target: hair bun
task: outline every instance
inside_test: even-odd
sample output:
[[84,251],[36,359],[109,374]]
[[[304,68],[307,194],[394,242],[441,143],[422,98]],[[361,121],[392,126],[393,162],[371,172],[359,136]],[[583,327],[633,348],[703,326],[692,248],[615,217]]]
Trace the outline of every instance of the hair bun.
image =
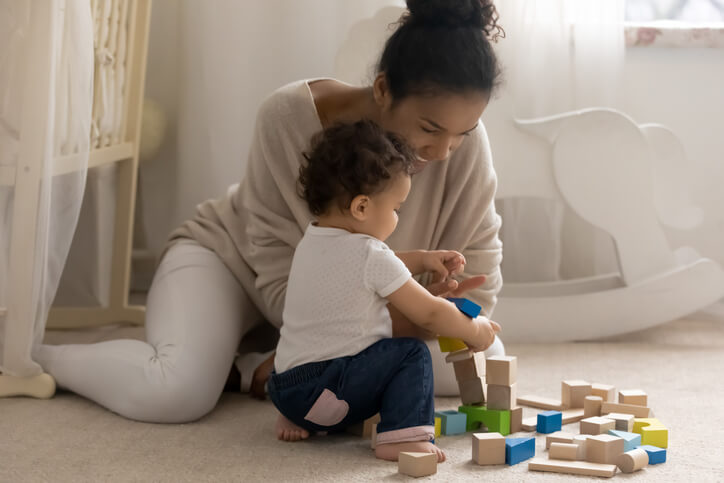
[[407,22],[415,25],[428,26],[467,27],[476,28],[484,31],[488,37],[497,38],[505,35],[497,24],[498,16],[493,0],[406,0],[408,11]]

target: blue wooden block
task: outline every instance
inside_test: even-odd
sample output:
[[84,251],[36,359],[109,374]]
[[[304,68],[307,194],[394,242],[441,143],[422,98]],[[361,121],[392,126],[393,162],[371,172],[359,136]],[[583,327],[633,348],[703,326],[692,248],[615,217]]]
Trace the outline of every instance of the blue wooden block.
[[509,465],[514,465],[535,456],[535,437],[523,437],[521,438],[506,438],[505,445],[505,462]]
[[661,448],[649,445],[642,445],[636,447],[639,448],[644,449],[647,453],[649,457],[649,463],[650,465],[663,463],[666,462],[666,455],[667,451],[665,448]]
[[547,411],[537,414],[537,433],[549,434],[561,430],[562,426],[562,413],[559,411]]
[[609,434],[624,439],[624,452],[627,452],[636,448],[636,447],[641,445],[641,435],[639,434],[616,430],[609,430],[608,432]]
[[480,314],[481,310],[481,306],[465,298],[457,298],[451,297],[446,299],[456,304],[459,310],[468,316],[472,318],[476,317]]
[[441,435],[452,435],[466,433],[467,415],[454,410],[447,410],[445,411],[438,411],[434,413],[436,417],[441,417]]

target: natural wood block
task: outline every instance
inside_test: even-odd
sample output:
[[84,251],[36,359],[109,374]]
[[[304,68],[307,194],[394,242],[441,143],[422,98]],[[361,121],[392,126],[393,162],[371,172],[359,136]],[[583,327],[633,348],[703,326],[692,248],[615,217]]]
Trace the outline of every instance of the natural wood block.
[[400,452],[398,459],[398,472],[409,476],[418,477],[431,475],[436,473],[437,467],[437,453],[407,452]]
[[648,453],[642,449],[636,449],[620,454],[616,461],[616,464],[621,471],[625,473],[631,473],[639,470],[647,466],[649,462]]
[[601,408],[602,414],[611,413],[616,413],[633,414],[637,418],[648,418],[652,417],[651,411],[648,407],[626,404],[603,402]]
[[635,416],[631,414],[615,413],[608,413],[603,415],[603,417],[614,420],[616,423],[615,429],[619,431],[633,432],[633,428]]
[[562,424],[564,425],[568,424],[582,420],[585,416],[583,407],[576,409],[567,409],[562,411]]
[[521,427],[524,431],[536,431],[537,427],[537,415],[531,417],[523,418],[522,422]]
[[524,406],[548,410],[562,410],[562,404],[560,400],[538,396],[532,395],[526,395],[517,398],[517,404]]
[[618,458],[624,451],[624,440],[620,438],[607,434],[599,434],[588,438],[586,442],[586,461],[604,464],[616,464]]
[[605,434],[611,429],[615,429],[615,421],[601,417],[591,417],[580,420],[580,434],[598,435]]
[[377,424],[373,424],[371,430],[371,448],[374,449],[376,448],[377,432]]
[[510,413],[510,419],[511,417],[510,425],[510,429],[511,433],[516,433],[522,430],[522,420],[523,408],[519,406],[517,407],[511,408]]
[[589,395],[584,398],[584,407],[583,405],[584,413],[584,417],[601,416],[601,408],[603,400],[600,396]]
[[572,443],[575,435],[563,431],[559,431],[546,436],[546,449],[549,449],[552,443],[556,442],[557,443]]
[[607,464],[599,464],[581,461],[554,460],[539,458],[535,458],[529,461],[528,470],[538,471],[573,474],[586,476],[609,477],[613,477],[616,472],[616,466]]
[[615,386],[611,385],[604,384],[598,383],[593,383],[592,388],[591,395],[600,396],[604,402],[616,402],[616,390]]
[[501,433],[494,432],[492,433],[476,433],[472,435],[472,460],[479,465],[490,465],[505,464],[505,438]]
[[590,382],[579,380],[568,380],[562,381],[561,390],[561,401],[564,408],[583,408],[585,397],[591,394],[592,386]]
[[586,460],[586,444],[587,440],[591,435],[576,435],[573,440],[573,444],[574,444],[578,447],[577,456],[577,460],[583,461]]
[[517,382],[517,358],[514,356],[493,356],[486,359],[486,376],[488,384],[503,385],[510,385]]
[[517,384],[515,383],[509,385],[487,384],[486,405],[489,409],[497,409],[508,410],[516,406],[516,392]]
[[565,443],[555,442],[551,444],[549,452],[549,459],[577,460],[578,445],[571,443]]
[[485,392],[485,379],[481,378],[471,379],[463,381],[458,381],[458,385],[460,390],[460,395],[463,405],[473,405],[477,404],[484,405],[486,401]]
[[466,347],[466,348],[451,352],[445,358],[446,362],[451,363],[472,358],[475,353],[473,350]]
[[640,406],[647,406],[647,394],[643,390],[637,389],[632,389],[630,390],[623,390],[619,391],[618,402],[621,404],[630,404]]
[[374,415],[363,422],[355,424],[346,428],[346,432],[354,434],[362,437],[367,438],[371,437],[372,431],[372,426],[380,422],[381,418],[379,414]]
[[484,352],[476,352],[478,353],[473,353],[471,357],[463,360],[454,361],[453,365],[457,382],[460,381],[485,377],[485,368],[486,364],[485,359]]

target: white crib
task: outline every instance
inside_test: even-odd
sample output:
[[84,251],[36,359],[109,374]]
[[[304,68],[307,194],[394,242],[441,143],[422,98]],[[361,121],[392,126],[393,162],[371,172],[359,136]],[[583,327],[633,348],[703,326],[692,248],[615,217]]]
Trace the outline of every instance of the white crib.
[[[93,49],[95,57],[90,151],[87,164],[88,169],[117,165],[116,209],[113,240],[109,305],[101,307],[55,307],[50,309],[47,325],[54,328],[73,328],[95,326],[116,322],[144,323],[145,307],[129,305],[128,299],[140,132],[151,4],[151,0],[90,0],[93,25]],[[37,397],[51,397],[56,385],[49,375],[26,370],[14,372],[5,362],[14,357],[29,360],[31,341],[37,337],[36,298],[33,279],[39,272],[35,259],[37,218],[42,212],[41,189],[44,149],[53,149],[53,154],[62,152],[46,145],[45,123],[31,122],[48,116],[48,97],[43,95],[52,89],[51,62],[30,63],[23,86],[23,122],[19,130],[19,148],[16,166],[0,164],[0,186],[14,189],[9,263],[7,274],[12,295],[8,297],[6,307],[0,307],[0,330],[4,327],[0,343],[4,343],[0,365],[6,369],[0,376],[0,396],[26,395]],[[29,39],[39,38],[62,16],[69,5],[62,0],[50,0],[34,3],[28,35]],[[54,154],[50,176],[57,177],[85,168],[85,153]],[[55,46],[32,40],[28,54],[37,55],[39,59],[50,58],[49,51]]]

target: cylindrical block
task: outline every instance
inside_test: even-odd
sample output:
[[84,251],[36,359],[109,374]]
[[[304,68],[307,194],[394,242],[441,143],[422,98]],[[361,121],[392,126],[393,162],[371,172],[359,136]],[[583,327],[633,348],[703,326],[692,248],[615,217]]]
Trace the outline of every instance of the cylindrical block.
[[594,416],[600,416],[601,412],[602,402],[603,402],[602,397],[598,396],[586,396],[584,400],[584,417],[586,418]]
[[563,443],[553,442],[550,447],[549,454],[549,459],[577,460],[578,445],[570,443]]
[[639,448],[620,454],[617,460],[617,465],[620,470],[625,473],[631,473],[647,466],[649,461],[648,454],[644,449]]

